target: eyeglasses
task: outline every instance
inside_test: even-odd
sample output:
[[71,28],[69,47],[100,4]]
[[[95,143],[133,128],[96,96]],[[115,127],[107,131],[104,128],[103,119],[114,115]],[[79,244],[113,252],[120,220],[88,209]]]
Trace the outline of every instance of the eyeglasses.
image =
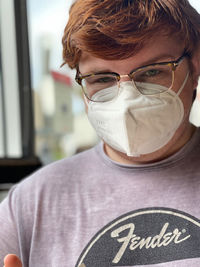
[[[133,70],[129,74],[123,75],[113,72],[101,72],[82,75],[78,71],[75,79],[79,85],[81,85],[83,91],[85,95],[90,101],[99,102],[105,102],[110,101],[115,98],[118,94],[119,89],[120,85],[120,79],[125,77],[129,77],[139,92],[144,95],[153,95],[162,93],[172,88],[174,81],[175,71],[176,69],[186,56],[190,56],[184,52],[182,56],[175,61],[163,62],[147,65],[141,67]],[[148,84],[153,85],[146,88],[144,84]]]

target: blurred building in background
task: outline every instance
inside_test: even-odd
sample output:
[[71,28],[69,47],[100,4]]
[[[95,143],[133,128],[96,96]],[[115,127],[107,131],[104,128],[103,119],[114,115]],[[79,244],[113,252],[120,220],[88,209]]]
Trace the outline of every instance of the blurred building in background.
[[28,12],[29,32],[31,59],[31,69],[32,83],[34,98],[34,113],[35,123],[36,145],[36,153],[45,165],[53,161],[61,158],[70,156],[93,146],[97,143],[98,139],[95,132],[89,123],[85,111],[81,89],[74,81],[74,77],[75,73],[66,66],[60,68],[62,61],[62,48],[61,41],[64,28],[68,18],[69,0],[47,1],[40,2],[37,0],[28,0]]

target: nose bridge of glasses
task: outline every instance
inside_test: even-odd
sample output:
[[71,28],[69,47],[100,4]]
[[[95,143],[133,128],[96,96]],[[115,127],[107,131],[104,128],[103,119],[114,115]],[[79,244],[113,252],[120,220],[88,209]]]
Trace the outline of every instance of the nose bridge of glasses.
[[130,75],[131,74],[125,74],[123,75],[118,76],[120,77],[120,82],[127,81],[133,80],[132,79]]

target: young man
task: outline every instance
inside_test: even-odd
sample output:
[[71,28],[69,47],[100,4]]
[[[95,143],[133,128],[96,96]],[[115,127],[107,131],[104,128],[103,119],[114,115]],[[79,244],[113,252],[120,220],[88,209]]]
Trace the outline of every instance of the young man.
[[200,177],[200,131],[189,122],[190,112],[198,82],[200,67],[200,16],[190,5],[187,0],[137,0],[78,0],[73,4],[63,38],[63,52],[65,63],[77,70],[76,80],[82,87],[88,117],[103,142],[92,149],[70,158],[52,164],[42,169],[13,188],[8,197],[0,206],[0,257],[2,261],[6,254],[11,253],[16,254],[21,260],[14,255],[8,255],[4,260],[5,267],[30,266],[67,266],[88,267],[129,266],[200,266],[200,209],[199,205]]

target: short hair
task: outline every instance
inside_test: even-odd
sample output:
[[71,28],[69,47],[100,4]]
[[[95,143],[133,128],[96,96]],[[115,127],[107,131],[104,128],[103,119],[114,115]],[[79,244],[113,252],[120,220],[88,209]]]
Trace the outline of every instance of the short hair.
[[124,59],[129,57],[135,54],[142,48],[146,41],[157,33],[162,33],[168,36],[172,34],[183,42],[188,53],[192,53],[199,42],[200,38],[200,15],[190,4],[187,0],[76,0],[71,7],[69,14],[69,19],[64,31],[62,42],[63,46],[63,65],[68,64],[70,68],[78,68],[80,58],[83,51],[87,52],[96,57],[107,60]]

